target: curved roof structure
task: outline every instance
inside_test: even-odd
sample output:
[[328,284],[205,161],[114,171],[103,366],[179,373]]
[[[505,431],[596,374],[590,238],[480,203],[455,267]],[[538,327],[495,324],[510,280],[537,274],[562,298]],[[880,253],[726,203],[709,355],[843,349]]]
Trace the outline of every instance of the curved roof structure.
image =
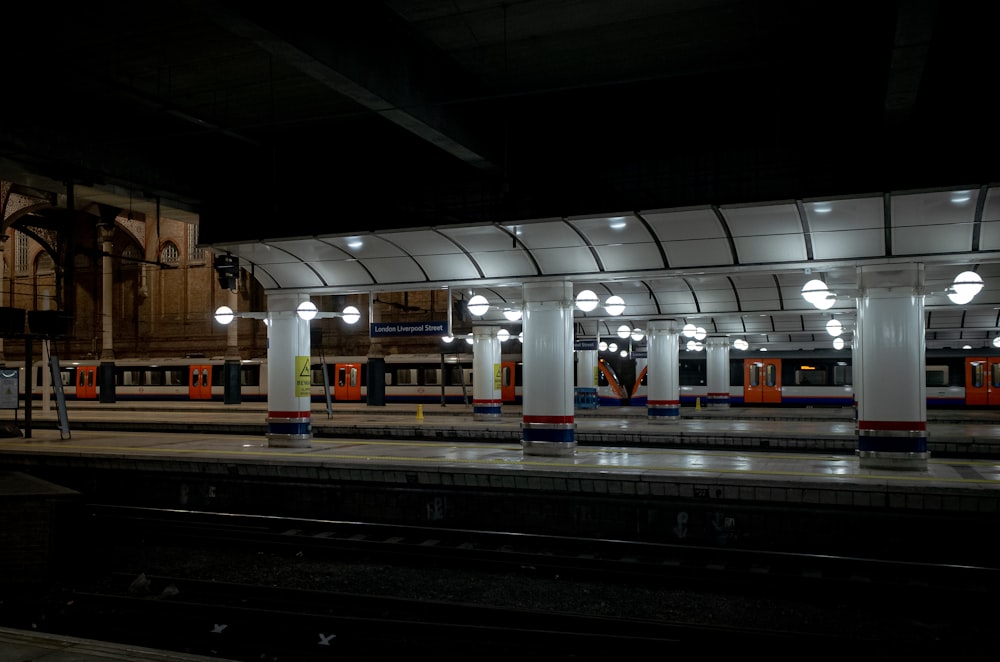
[[[929,346],[951,344],[964,339],[981,346],[996,334],[1000,301],[1000,187],[983,186],[948,190],[904,192],[823,200],[793,200],[764,204],[649,210],[589,217],[533,219],[524,222],[443,226],[213,244],[213,250],[235,254],[267,290],[295,290],[313,294],[371,293],[449,288],[483,294],[495,305],[485,318],[501,321],[503,308],[519,306],[521,283],[537,280],[572,280],[576,291],[591,289],[602,299],[617,294],[627,303],[624,318],[638,326],[649,318],[672,318],[695,322],[711,333],[774,336],[777,343],[827,343],[825,323],[835,316],[849,329],[853,324],[859,265],[920,262],[924,265]],[[961,271],[976,270],[986,283],[972,304],[959,307],[947,300],[947,289]],[[804,283],[819,278],[838,296],[831,309],[820,312],[800,296]],[[590,313],[577,312],[578,320],[609,318],[600,308]]]

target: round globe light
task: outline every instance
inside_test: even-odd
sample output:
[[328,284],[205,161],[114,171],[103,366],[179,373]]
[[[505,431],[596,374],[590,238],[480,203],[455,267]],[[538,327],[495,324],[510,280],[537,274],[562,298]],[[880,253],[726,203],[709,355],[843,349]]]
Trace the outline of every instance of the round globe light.
[[469,345],[473,345],[474,343],[474,339],[472,334],[468,334],[465,338],[465,340]]
[[607,351],[608,347],[608,343],[604,341],[601,341],[598,346],[599,350],[602,351]]
[[981,277],[975,272],[971,271],[967,271],[959,274],[954,280],[949,293],[948,297],[952,302],[960,305],[968,303],[982,290],[984,285]]
[[844,339],[840,337],[836,337],[833,341],[833,346],[835,350],[840,350],[844,348],[845,344]]
[[813,305],[818,309],[822,310],[826,310],[832,307],[836,301],[835,295],[828,293],[825,298],[815,301]]
[[749,345],[745,339],[739,338],[734,341],[733,345],[735,349],[742,351],[748,349]]
[[683,326],[682,332],[685,337],[689,338],[693,338],[697,331],[697,327],[693,324],[689,323]]
[[696,341],[695,342],[695,348],[694,346],[695,351],[701,351],[705,348],[704,347],[703,343]]
[[214,314],[215,320],[222,325],[227,325],[231,323],[235,317],[233,310],[230,307],[223,305],[216,310]]
[[509,321],[519,321],[522,317],[522,311],[513,309],[505,309],[503,313],[504,317]]
[[608,350],[612,352],[617,352],[618,350],[618,345],[613,342],[608,345]]
[[1000,348],[1000,336],[996,336],[992,341],[993,346],[997,348]]
[[480,295],[472,296],[467,303],[467,308],[472,315],[481,316],[487,312],[489,308],[489,303],[485,296]]
[[447,335],[442,337],[442,341],[446,343],[450,343],[454,341],[454,337],[450,335]]
[[600,302],[598,296],[592,290],[584,290],[576,295],[576,304],[579,309],[585,312],[589,312],[595,309]]
[[623,349],[619,353],[622,358],[627,358],[628,354],[628,351]]
[[518,337],[519,342],[523,343],[523,331],[521,332],[519,332]]
[[614,295],[608,298],[605,302],[605,308],[607,313],[612,316],[617,316],[622,314],[625,309],[625,304],[623,299],[620,296]]
[[315,318],[318,310],[315,304],[310,301],[302,301],[297,308],[297,314],[301,320],[309,321]]
[[631,334],[631,328],[627,325],[622,325],[618,327],[617,332],[618,337],[624,339],[628,338]]
[[835,319],[832,319],[827,322],[825,326],[827,333],[831,336],[836,337],[841,335],[842,331],[842,325],[840,321]]
[[506,342],[510,337],[510,332],[505,329],[501,328],[497,333],[497,338],[502,342]]
[[641,340],[644,336],[644,330],[636,328],[632,330],[631,336],[632,340],[637,342]]
[[697,327],[694,335],[694,339],[698,341],[704,340],[706,338],[707,334],[706,330],[702,327]]
[[827,285],[822,280],[815,279],[807,282],[802,288],[801,293],[804,299],[810,303],[818,307],[820,301],[824,300],[829,292]]
[[693,340],[689,340],[686,344],[686,349],[689,351],[695,351],[696,349],[697,342]]
[[356,324],[360,319],[360,312],[358,308],[354,306],[348,306],[344,308],[342,318],[345,323],[350,324]]

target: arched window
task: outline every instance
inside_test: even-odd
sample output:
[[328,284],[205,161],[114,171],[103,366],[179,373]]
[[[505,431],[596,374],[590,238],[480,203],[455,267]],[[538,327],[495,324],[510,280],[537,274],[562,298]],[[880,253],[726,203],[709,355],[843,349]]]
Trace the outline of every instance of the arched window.
[[135,269],[139,267],[142,256],[139,251],[135,246],[130,244],[123,250],[122,255],[121,265],[123,269]]
[[167,264],[175,264],[179,263],[180,257],[179,251],[176,245],[172,242],[167,241],[163,246],[160,253],[160,262]]
[[53,274],[55,271],[54,263],[51,257],[48,253],[43,253],[38,258],[36,262],[36,275],[40,276],[45,275]]

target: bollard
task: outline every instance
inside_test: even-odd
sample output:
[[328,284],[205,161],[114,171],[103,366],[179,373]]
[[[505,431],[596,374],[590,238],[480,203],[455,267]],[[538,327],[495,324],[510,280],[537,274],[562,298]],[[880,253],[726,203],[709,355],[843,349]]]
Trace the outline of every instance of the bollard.
[[416,414],[416,419],[419,421],[423,421],[424,419],[423,411],[421,403],[417,405]]
[[701,403],[700,396],[698,397],[696,397],[696,410],[700,410],[701,408]]

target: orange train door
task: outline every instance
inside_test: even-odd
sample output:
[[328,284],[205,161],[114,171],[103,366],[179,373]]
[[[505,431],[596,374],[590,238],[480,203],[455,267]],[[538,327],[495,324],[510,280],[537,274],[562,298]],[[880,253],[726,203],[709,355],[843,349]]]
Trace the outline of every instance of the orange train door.
[[781,359],[774,359],[755,358],[744,360],[744,403],[781,404]]
[[975,406],[995,406],[1000,405],[1000,357],[968,357],[965,364],[965,381],[966,405]]
[[97,399],[97,389],[96,382],[97,366],[78,366],[76,369],[76,399]]
[[338,401],[361,401],[361,393],[360,376],[361,364],[345,364],[340,363],[335,364],[334,393],[334,399]]
[[501,362],[500,383],[501,398],[504,403],[514,403],[516,400],[516,384],[515,380],[516,362]]
[[189,396],[192,400],[201,399],[211,399],[212,395],[211,388],[211,365],[191,365],[189,368]]

